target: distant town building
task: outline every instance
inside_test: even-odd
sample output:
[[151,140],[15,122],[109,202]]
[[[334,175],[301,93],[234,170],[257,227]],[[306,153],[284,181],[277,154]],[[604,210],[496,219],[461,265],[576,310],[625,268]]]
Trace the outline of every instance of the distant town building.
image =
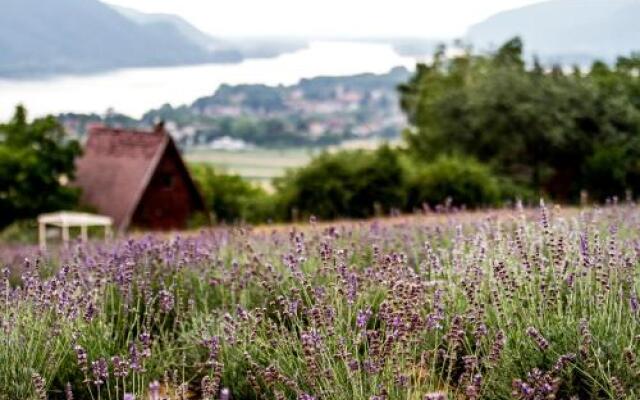
[[241,139],[235,139],[228,136],[223,136],[223,137],[216,139],[209,143],[207,147],[213,150],[236,151],[246,150],[252,147],[248,143]]
[[154,230],[184,229],[192,213],[205,210],[203,200],[185,165],[175,144],[162,125],[158,125],[155,130],[151,132],[109,128],[102,126],[94,126],[89,132],[83,155],[77,162],[76,179],[74,183],[82,189],[81,201],[98,212],[112,218],[116,229],[123,231],[132,227]]

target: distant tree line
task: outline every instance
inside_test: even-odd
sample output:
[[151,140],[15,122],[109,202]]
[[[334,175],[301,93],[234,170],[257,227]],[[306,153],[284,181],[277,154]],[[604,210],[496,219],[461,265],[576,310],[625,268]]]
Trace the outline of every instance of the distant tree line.
[[275,180],[273,193],[269,193],[238,176],[228,175],[215,171],[211,166],[197,165],[191,166],[195,178],[204,194],[215,221],[230,223],[241,221],[253,223],[257,222],[305,220],[313,216],[323,219],[348,218],[365,218],[399,212],[411,212],[439,206],[445,207],[476,206],[498,206],[505,199],[526,196],[527,192],[506,183],[492,172],[489,167],[472,159],[458,156],[442,156],[430,163],[419,163],[403,152],[385,145],[374,151],[355,150],[321,154],[304,167],[290,171],[284,176]]
[[475,55],[470,52],[451,59],[444,57],[444,47],[438,51],[430,64],[419,64],[416,72],[409,82],[400,87],[402,106],[412,126],[405,133],[408,150],[417,159],[428,163],[445,154],[472,157],[485,164],[497,174],[538,194],[543,194],[562,201],[576,201],[584,189],[595,199],[602,200],[608,196],[621,195],[627,190],[637,190],[640,186],[640,54],[620,58],[611,66],[596,61],[587,72],[576,68],[564,69],[559,66],[545,68],[535,60],[528,66],[523,58],[523,43],[516,37],[505,44],[492,55]]

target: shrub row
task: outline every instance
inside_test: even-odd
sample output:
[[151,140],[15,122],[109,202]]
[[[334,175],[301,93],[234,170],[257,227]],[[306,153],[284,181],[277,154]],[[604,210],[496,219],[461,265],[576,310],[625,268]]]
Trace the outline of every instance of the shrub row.
[[270,219],[286,221],[307,218],[313,215],[323,219],[344,218],[364,218],[376,215],[434,207],[438,205],[460,207],[486,207],[497,206],[515,197],[528,198],[530,194],[507,179],[494,174],[490,167],[471,158],[460,156],[441,156],[430,162],[424,163],[410,158],[398,150],[383,146],[375,151],[356,150],[322,154],[314,159],[308,166],[291,171],[274,182],[275,193],[269,194],[238,177],[222,174],[209,167],[199,165],[193,167],[194,174],[217,221],[232,222],[263,222]]

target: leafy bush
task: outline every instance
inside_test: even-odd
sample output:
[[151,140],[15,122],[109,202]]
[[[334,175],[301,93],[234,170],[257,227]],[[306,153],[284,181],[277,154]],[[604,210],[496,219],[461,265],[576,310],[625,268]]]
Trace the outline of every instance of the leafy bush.
[[640,190],[640,143],[633,142],[640,142],[639,137],[634,139],[623,143],[613,144],[596,149],[583,165],[583,169],[584,175],[590,177],[582,185],[594,199],[601,199],[616,195],[623,199],[625,191],[635,188]]
[[468,207],[493,206],[504,200],[524,199],[529,200],[533,197],[530,191],[524,189],[507,178],[495,175],[487,165],[468,157],[456,156],[442,156],[429,163],[421,163],[397,150],[385,145],[374,151],[356,150],[322,154],[312,160],[307,166],[288,171],[286,175],[274,181],[275,193],[270,194],[235,175],[226,175],[204,165],[191,165],[193,175],[201,188],[207,204],[218,222],[230,222],[243,221],[254,223],[272,220],[295,220],[306,219],[312,215],[322,219],[349,218],[365,218],[380,214],[403,209],[410,211],[421,208],[425,202],[431,205],[442,204],[450,198],[452,205],[464,205]]
[[21,220],[19,221],[15,221],[0,231],[0,242],[5,243],[22,243],[24,244],[37,242],[38,228],[36,220]]
[[440,156],[434,161],[425,165],[417,166],[417,170],[409,179],[407,185],[407,196],[409,208],[419,207],[424,203],[431,205],[442,204],[449,199],[454,205],[481,206],[496,205],[501,199],[500,180],[491,172],[490,168],[471,158],[455,156]]
[[290,172],[284,177],[276,180],[278,210],[281,218],[288,219],[293,213],[301,217],[312,215],[325,219],[344,217],[368,217],[380,212],[388,211],[394,207],[402,207],[404,200],[404,172],[396,152],[386,145],[373,152],[359,151],[344,151],[332,154],[324,153],[315,159],[307,166]]
[[205,199],[205,203],[212,214],[215,222],[224,222],[228,223],[243,222],[253,223],[266,221],[271,213],[269,208],[268,195],[262,188],[246,181],[237,175],[221,173],[210,166],[202,164],[190,165],[190,169]]

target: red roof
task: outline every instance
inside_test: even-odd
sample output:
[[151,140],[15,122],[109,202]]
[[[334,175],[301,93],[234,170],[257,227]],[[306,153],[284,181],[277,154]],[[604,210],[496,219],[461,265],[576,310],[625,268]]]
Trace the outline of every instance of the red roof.
[[100,213],[113,217],[115,226],[122,230],[127,228],[139,202],[155,170],[158,163],[171,139],[169,135],[162,130],[151,132],[116,129],[101,126],[91,128],[85,147],[83,156],[76,163],[76,183],[82,190],[82,202],[95,207]]

